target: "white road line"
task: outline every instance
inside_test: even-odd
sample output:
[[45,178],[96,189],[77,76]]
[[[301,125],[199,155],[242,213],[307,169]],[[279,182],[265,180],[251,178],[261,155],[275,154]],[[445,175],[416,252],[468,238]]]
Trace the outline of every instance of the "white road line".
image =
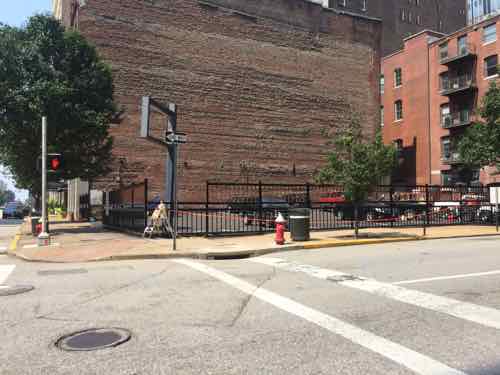
[[[22,248],[26,249],[30,249],[39,247],[39,245],[37,244],[30,244],[22,246],[24,247]],[[52,243],[49,245],[43,247],[59,247],[60,245],[60,243]]]
[[464,274],[445,276],[439,277],[425,278],[412,280],[408,280],[391,283],[394,285],[400,285],[418,283],[435,281],[446,280],[466,278],[478,277],[496,275],[500,275],[500,270],[496,270],[494,271],[482,272],[476,273]]
[[326,280],[331,280],[340,285],[360,290],[384,297],[431,310],[443,313],[489,327],[500,329],[500,311],[494,309],[431,294],[405,288],[387,283],[379,282],[375,280],[366,278],[353,278],[352,275],[332,270],[319,268],[314,266],[300,264],[286,261],[276,258],[259,257],[251,259],[251,261],[275,267],[293,272],[302,272],[314,277]]
[[6,252],[7,251],[7,247],[3,246],[0,246],[0,253]]
[[431,358],[393,342],[335,318],[265,289],[261,288],[221,271],[187,259],[179,259],[172,262],[187,266],[221,281],[245,293],[270,304],[291,314],[297,316],[332,332],[385,357],[419,374],[432,375],[465,375],[465,373],[450,367]]
[[15,265],[0,265],[0,285],[5,283],[5,282],[10,275],[13,271],[15,269]]

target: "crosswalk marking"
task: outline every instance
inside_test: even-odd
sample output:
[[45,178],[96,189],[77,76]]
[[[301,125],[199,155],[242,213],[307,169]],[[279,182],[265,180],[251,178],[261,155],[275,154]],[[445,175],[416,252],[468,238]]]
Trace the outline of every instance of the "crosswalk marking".
[[293,272],[302,272],[319,279],[335,281],[339,285],[356,289],[416,306],[443,313],[489,327],[500,329],[500,311],[494,309],[431,294],[405,288],[387,283],[379,282],[373,279],[355,277],[351,275],[338,271],[321,268],[309,265],[304,265],[275,258],[259,257],[251,259],[251,261],[271,266]]
[[3,246],[0,246],[0,253],[6,252],[7,251],[7,247]]
[[418,283],[435,281],[448,280],[465,278],[480,277],[485,276],[500,275],[500,270],[493,271],[475,273],[463,274],[446,276],[427,278],[418,279],[412,280],[407,280],[391,283],[394,285],[401,285]]
[[15,265],[0,265],[0,285],[4,284],[8,278],[15,268]]
[[226,273],[197,262],[185,259],[177,259],[172,262],[184,265],[224,282],[245,293],[272,305],[293,315],[297,316],[332,332],[385,357],[419,374],[426,375],[465,375],[465,373],[450,367],[431,358],[386,339],[335,318],[265,289],[256,286]]

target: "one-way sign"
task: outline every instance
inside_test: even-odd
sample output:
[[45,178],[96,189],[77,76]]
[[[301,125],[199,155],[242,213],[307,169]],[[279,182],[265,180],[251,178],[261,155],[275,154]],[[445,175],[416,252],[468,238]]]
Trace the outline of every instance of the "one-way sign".
[[187,135],[183,133],[167,133],[166,136],[166,142],[170,144],[182,144],[187,142]]

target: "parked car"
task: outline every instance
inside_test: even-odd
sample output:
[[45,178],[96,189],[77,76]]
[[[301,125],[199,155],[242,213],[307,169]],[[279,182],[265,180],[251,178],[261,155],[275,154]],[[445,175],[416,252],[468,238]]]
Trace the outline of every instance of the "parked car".
[[24,206],[19,202],[10,202],[5,205],[5,207],[3,210],[3,218],[13,218],[22,219],[24,216]]
[[480,223],[487,224],[492,224],[496,222],[497,208],[496,206],[492,205],[490,206],[480,206],[476,212],[476,215],[477,219]]
[[264,196],[262,199],[262,207],[260,207],[257,197],[237,197],[232,199],[226,208],[232,213],[238,214],[243,217],[244,223],[246,225],[252,225],[256,220],[262,226],[274,226],[274,221],[280,211],[284,217],[287,218],[290,207],[289,203],[285,199]]

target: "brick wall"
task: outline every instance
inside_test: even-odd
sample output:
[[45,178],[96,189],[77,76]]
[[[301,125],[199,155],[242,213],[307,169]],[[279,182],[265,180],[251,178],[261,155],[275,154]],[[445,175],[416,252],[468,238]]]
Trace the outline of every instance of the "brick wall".
[[179,166],[180,200],[196,200],[204,197],[204,184],[207,179],[227,181],[304,182],[312,179],[313,174],[324,164],[333,135],[348,122],[352,111],[358,111],[367,137],[373,136],[379,123],[379,104],[378,81],[380,70],[380,22],[340,14],[304,0],[213,0],[209,2],[190,0],[125,0],[119,1],[89,0],[78,12],[78,28],[98,49],[102,57],[111,64],[115,78],[116,100],[125,109],[122,124],[112,126],[114,149],[113,173],[97,183],[102,188],[109,188],[116,185],[119,178],[123,184],[148,177],[155,192],[163,192],[165,171],[165,152],[163,148],[139,137],[141,96],[149,95],[160,101],[177,103],[178,107],[178,130],[188,134],[189,143],[180,148]]

